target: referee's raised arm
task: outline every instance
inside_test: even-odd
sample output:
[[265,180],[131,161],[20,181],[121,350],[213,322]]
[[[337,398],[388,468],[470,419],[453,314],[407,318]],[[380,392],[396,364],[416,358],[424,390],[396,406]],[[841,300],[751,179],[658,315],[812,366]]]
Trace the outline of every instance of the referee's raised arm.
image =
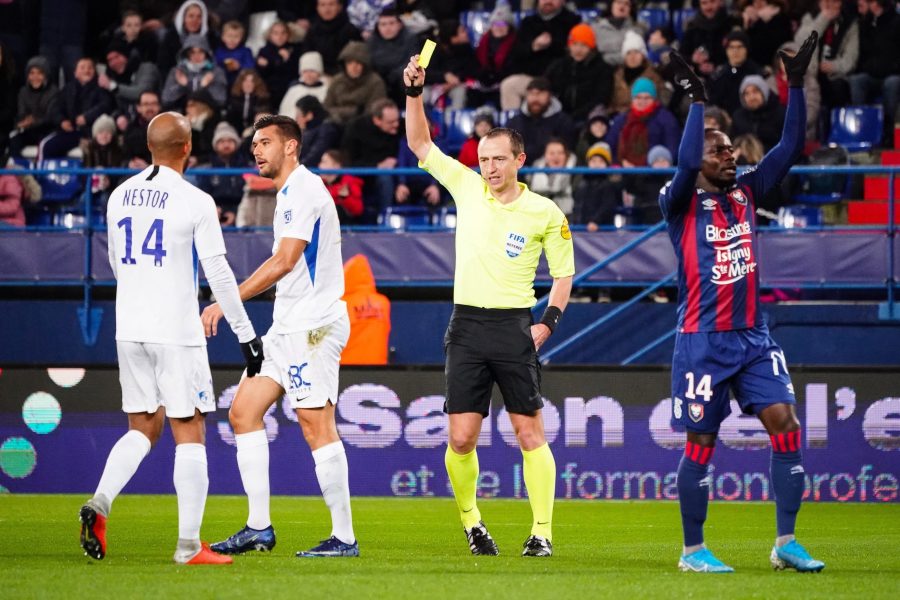
[[425,70],[418,63],[419,55],[413,55],[403,73],[403,79],[407,98],[406,103],[406,131],[407,141],[410,149],[420,161],[424,161],[432,144],[428,123],[426,118],[422,96],[425,79]]

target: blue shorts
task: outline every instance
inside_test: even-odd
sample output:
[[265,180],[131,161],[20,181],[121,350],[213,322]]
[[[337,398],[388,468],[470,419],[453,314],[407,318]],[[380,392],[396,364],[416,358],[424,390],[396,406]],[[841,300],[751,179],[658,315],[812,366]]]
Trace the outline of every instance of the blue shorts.
[[766,407],[777,403],[796,404],[794,391],[782,349],[772,339],[766,325],[755,328],[721,332],[677,333],[672,368],[672,427],[699,433],[715,433],[731,412],[730,399],[731,391],[744,414],[758,414]]

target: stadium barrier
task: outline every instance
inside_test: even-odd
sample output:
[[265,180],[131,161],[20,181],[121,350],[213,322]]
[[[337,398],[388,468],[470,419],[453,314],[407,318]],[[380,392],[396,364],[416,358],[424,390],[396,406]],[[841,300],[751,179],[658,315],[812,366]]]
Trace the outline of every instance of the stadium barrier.
[[[662,368],[556,368],[544,374],[545,429],[557,463],[556,497],[592,500],[675,500],[675,475],[685,436],[670,429],[669,372]],[[15,493],[89,493],[100,475],[108,451],[125,430],[127,421],[119,409],[120,390],[115,369],[21,369],[3,370],[0,387],[0,490]],[[802,428],[807,501],[896,503],[900,497],[900,384],[895,369],[793,369]],[[449,496],[449,487],[443,464],[447,419],[442,412],[444,383],[442,369],[345,368],[337,408],[338,428],[347,451],[354,496]],[[720,501],[772,500],[769,472],[769,438],[756,417],[742,415],[733,402],[732,415],[722,424],[709,495]],[[480,497],[525,497],[521,456],[509,419],[496,399],[479,441],[480,477],[477,490]],[[271,446],[272,493],[316,496],[319,492],[315,478],[299,475],[314,470],[311,457],[287,402],[279,402],[266,414],[265,427]],[[219,410],[206,419],[211,494],[242,494],[235,456],[234,437],[226,416],[240,375],[237,370],[215,370],[212,377]],[[173,439],[166,432],[126,491],[133,493],[171,493]]]

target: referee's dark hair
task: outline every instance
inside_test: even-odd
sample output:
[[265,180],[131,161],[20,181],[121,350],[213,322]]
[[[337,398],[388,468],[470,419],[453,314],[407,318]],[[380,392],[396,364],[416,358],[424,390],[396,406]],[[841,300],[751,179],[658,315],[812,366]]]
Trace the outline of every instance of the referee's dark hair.
[[299,126],[295,120],[287,116],[267,114],[257,119],[253,126],[255,132],[270,126],[276,126],[279,130],[280,134],[285,141],[293,139],[297,141],[299,147],[302,142],[302,132]]
[[495,127],[488,132],[484,137],[484,139],[505,136],[509,139],[510,146],[514,157],[517,157],[524,152],[524,141],[520,133],[516,130],[504,127]]

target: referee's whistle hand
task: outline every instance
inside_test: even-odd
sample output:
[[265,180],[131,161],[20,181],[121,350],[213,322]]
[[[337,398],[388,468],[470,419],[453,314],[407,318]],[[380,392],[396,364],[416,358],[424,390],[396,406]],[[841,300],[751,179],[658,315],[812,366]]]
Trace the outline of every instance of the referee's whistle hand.
[[223,312],[218,303],[214,303],[204,309],[201,315],[201,321],[203,324],[205,336],[209,337],[217,335],[217,325],[219,321],[223,316]]
[[541,323],[539,323],[531,326],[531,333],[536,350],[539,350],[546,340],[550,337],[551,333],[550,328]]

